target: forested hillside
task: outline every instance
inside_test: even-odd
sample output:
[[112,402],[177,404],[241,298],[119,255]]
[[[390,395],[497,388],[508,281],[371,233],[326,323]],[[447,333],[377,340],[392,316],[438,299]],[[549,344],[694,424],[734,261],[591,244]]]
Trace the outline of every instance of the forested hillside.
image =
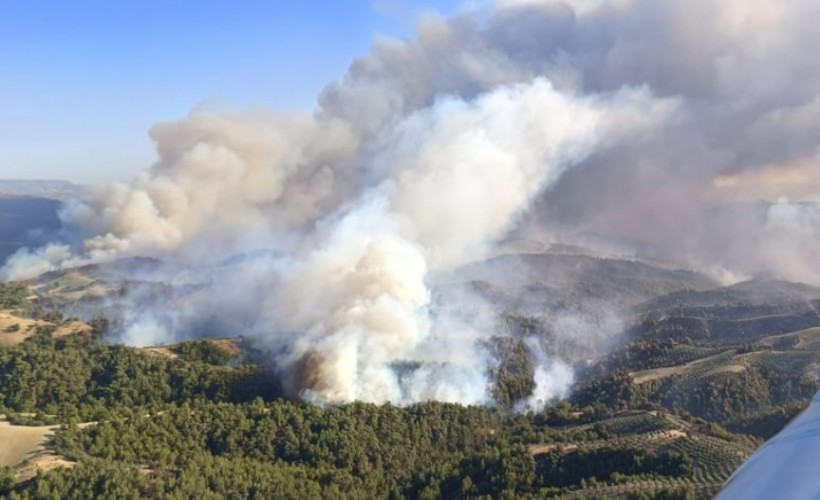
[[583,406],[555,405],[540,413],[521,415],[508,410],[430,403],[403,408],[363,404],[323,407],[280,399],[272,377],[262,366],[229,357],[205,341],[175,347],[176,358],[150,351],[102,344],[93,338],[53,339],[45,331],[16,347],[0,350],[0,406],[17,424],[61,424],[53,442],[54,452],[72,466],[5,483],[4,494],[14,498],[242,497],[261,498],[456,498],[493,497],[516,498],[617,493],[632,496],[647,494],[677,498],[708,495],[716,491],[725,477],[760,443],[759,439],[732,434],[715,425],[662,411],[628,410],[619,401]]
[[[714,291],[677,291],[637,306],[634,324],[623,332],[620,345],[602,358],[576,362],[576,380],[568,401],[552,401],[540,412],[522,412],[520,403],[533,393],[536,362],[527,346],[535,338],[549,345],[554,333],[543,319],[508,313],[499,318],[497,335],[484,342],[495,363],[488,367],[493,402],[486,408],[432,402],[402,407],[358,403],[323,407],[286,398],[278,382],[279,373],[262,349],[245,339],[207,339],[140,349],[107,343],[108,320],[101,317],[85,322],[62,317],[57,300],[42,301],[37,293],[74,293],[70,283],[57,275],[48,285],[4,284],[0,287],[0,310],[9,325],[0,335],[0,381],[1,442],[16,444],[5,463],[0,452],[0,494],[12,498],[537,498],[549,497],[706,498],[715,493],[732,471],[764,441],[789,421],[818,389],[815,373],[820,363],[820,332],[814,288],[761,281]],[[695,316],[704,322],[700,329],[681,326]]]
[[0,389],[7,412],[38,412],[38,418],[62,422],[54,443],[56,452],[76,466],[54,470],[17,485],[7,480],[5,493],[14,498],[74,497],[116,497],[388,498],[535,497],[577,493],[584,496],[594,491],[647,492],[677,498],[713,492],[722,480],[760,441],[660,412],[635,411],[616,413],[604,408],[555,406],[542,413],[522,415],[500,410],[436,403],[400,408],[389,405],[355,404],[323,408],[314,405],[280,400],[252,364],[233,368],[195,360],[173,359],[128,348],[101,346],[95,340],[55,342],[38,337],[5,352],[0,367]]

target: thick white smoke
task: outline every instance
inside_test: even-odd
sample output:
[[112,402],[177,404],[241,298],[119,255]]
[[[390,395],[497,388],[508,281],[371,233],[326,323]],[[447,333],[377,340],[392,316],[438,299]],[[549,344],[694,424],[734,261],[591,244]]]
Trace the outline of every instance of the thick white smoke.
[[[6,279],[24,279],[47,271],[131,256],[151,256],[208,269],[203,286],[188,302],[164,305],[176,314],[150,307],[131,319],[125,338],[135,343],[174,338],[186,322],[175,319],[212,315],[241,332],[264,340],[296,393],[318,401],[368,400],[406,403],[430,398],[473,403],[486,401],[488,360],[477,342],[492,335],[492,322],[479,305],[469,312],[433,302],[429,286],[431,277],[482,257],[511,230],[548,230],[553,237],[636,242],[664,256],[739,273],[768,269],[793,280],[820,281],[811,264],[819,222],[815,205],[778,201],[765,212],[725,207],[786,171],[796,179],[814,179],[820,123],[820,67],[812,51],[818,37],[812,22],[820,10],[811,0],[610,0],[512,0],[466,10],[450,19],[423,18],[413,40],[379,40],[368,55],[353,62],[344,78],[327,86],[314,113],[279,114],[258,109],[224,114],[197,108],[184,119],[152,128],[159,160],[131,183],[97,187],[88,201],[68,206],[64,218],[83,235],[81,240],[16,255],[2,273]],[[545,358],[537,371],[539,387],[531,403],[561,394],[571,378],[561,364]],[[796,181],[767,192],[767,198],[818,199],[817,183]],[[225,268],[225,259],[240,263]]]
[[[276,322],[289,331],[304,332],[293,344],[291,354],[299,365],[300,385],[325,402],[357,400],[403,402],[435,398],[478,404],[486,398],[486,362],[482,356],[470,356],[456,364],[451,353],[436,362],[458,368],[450,379],[442,374],[419,380],[431,361],[426,346],[447,343],[437,335],[459,337],[462,346],[448,346],[455,349],[470,349],[475,340],[492,332],[482,331],[461,332],[432,327],[425,281],[429,271],[446,270],[482,256],[485,247],[500,238],[539,191],[595,148],[653,120],[663,119],[670,111],[670,103],[657,103],[644,92],[625,91],[615,95],[578,98],[556,92],[547,81],[537,80],[530,84],[501,88],[469,102],[449,98],[402,121],[377,140],[378,150],[372,161],[388,174],[385,180],[362,194],[365,203],[356,202],[334,226],[323,245],[288,270],[274,307],[280,309]],[[405,379],[391,366],[406,361],[418,363],[422,369]],[[451,322],[449,328],[474,329],[475,325]]]
[[[234,118],[191,116],[189,123],[156,128],[162,160],[130,186],[115,185],[101,190],[91,204],[74,207],[71,217],[90,233],[79,257],[48,249],[41,255],[61,266],[138,254],[190,259],[222,258],[245,248],[250,237],[283,253],[281,266],[262,304],[265,326],[285,334],[250,332],[280,346],[277,362],[289,376],[292,388],[303,396],[322,402],[367,401],[405,403],[434,398],[477,404],[488,400],[488,359],[477,351],[477,341],[494,333],[489,327],[444,313],[431,317],[427,273],[447,270],[481,257],[489,246],[504,235],[538,193],[593,150],[642,131],[673,113],[675,102],[654,100],[646,90],[624,90],[614,94],[582,96],[556,91],[548,81],[536,78],[532,83],[503,86],[469,100],[448,96],[387,126],[356,149],[346,126],[331,127],[320,117],[309,133],[294,132],[291,123],[276,123],[266,132]],[[156,341],[157,321],[141,316],[130,326],[125,338]],[[339,185],[338,190],[325,187],[326,177]],[[411,371],[395,369],[401,363],[415,365]],[[322,145],[314,135],[331,135]]]

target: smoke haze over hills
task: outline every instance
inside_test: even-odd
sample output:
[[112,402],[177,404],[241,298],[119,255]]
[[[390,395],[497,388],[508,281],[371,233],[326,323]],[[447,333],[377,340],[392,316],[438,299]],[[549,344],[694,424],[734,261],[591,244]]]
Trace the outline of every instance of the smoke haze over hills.
[[[414,40],[381,39],[338,80],[326,86],[313,113],[280,113],[258,109],[230,112],[196,109],[179,121],[158,124],[150,130],[158,152],[158,161],[131,183],[95,187],[88,201],[69,204],[62,217],[74,231],[64,241],[16,255],[2,271],[6,279],[28,279],[45,272],[141,255],[193,267],[200,290],[181,312],[159,302],[134,312],[121,337],[134,344],[156,342],[179,335],[179,318],[215,316],[244,325],[244,333],[264,341],[295,394],[319,402],[371,401],[404,404],[430,399],[474,403],[488,402],[487,367],[493,362],[480,346],[494,334],[496,307],[466,289],[457,301],[437,304],[429,286],[433,278],[489,256],[495,244],[508,237],[612,246],[669,260],[726,278],[766,271],[789,280],[820,283],[812,258],[820,250],[816,131],[820,126],[817,91],[820,70],[812,49],[817,43],[813,21],[820,8],[809,0],[577,1],[509,1],[467,9],[450,19],[427,17],[419,23]],[[534,344],[541,399],[563,394],[572,376],[566,366]],[[169,283],[180,275],[168,271]]]

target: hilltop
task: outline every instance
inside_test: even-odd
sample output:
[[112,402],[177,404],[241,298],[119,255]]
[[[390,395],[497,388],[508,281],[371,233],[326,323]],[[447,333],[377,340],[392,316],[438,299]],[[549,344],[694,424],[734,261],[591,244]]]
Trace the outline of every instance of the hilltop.
[[0,198],[8,198],[17,197],[42,198],[63,201],[78,199],[83,195],[84,187],[67,181],[57,180],[32,180],[10,179],[0,179]]
[[0,268],[5,263],[6,259],[22,247],[36,247],[52,240],[62,226],[58,215],[63,203],[55,199],[23,196],[8,196],[0,195]]

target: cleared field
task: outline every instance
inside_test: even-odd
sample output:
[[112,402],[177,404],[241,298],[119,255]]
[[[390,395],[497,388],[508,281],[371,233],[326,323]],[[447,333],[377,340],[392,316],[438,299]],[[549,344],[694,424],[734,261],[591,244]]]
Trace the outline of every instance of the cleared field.
[[21,426],[13,425],[6,421],[0,421],[0,467],[17,465],[40,454],[49,451],[51,440],[59,426]]
[[777,348],[783,348],[787,347],[792,349],[801,350],[820,350],[820,327],[816,327],[785,334],[781,335],[767,337],[759,341],[763,344]]
[[80,321],[71,321],[59,325],[52,335],[55,338],[60,338],[72,335],[86,335],[92,332],[91,326],[84,322]]
[[[72,467],[77,464],[56,453],[53,442],[54,435],[60,426],[28,426],[14,425],[4,420],[0,420],[0,467],[13,467],[16,472],[16,480],[20,482],[30,480],[38,474],[60,467]],[[83,429],[96,424],[96,422],[78,423],[78,428]]]
[[46,450],[34,455],[16,468],[16,481],[23,482],[33,478],[39,474],[52,470],[59,467],[73,467],[77,463],[68,460],[50,450]]
[[667,349],[658,355],[654,356],[652,361],[654,366],[645,368],[647,369],[661,367],[666,367],[683,365],[687,363],[705,358],[727,351],[729,349],[717,347],[710,347],[687,345],[677,345]]
[[52,324],[45,321],[22,318],[14,315],[8,311],[0,311],[0,347],[9,347],[17,345],[21,343],[27,338],[33,335],[37,326],[48,326]]
[[676,366],[666,367],[638,371],[631,374],[634,384],[640,384],[666,377],[694,372],[701,372],[704,374],[713,374],[721,372],[738,372],[743,371],[745,367],[731,362],[732,353],[725,352]]
[[151,347],[144,347],[139,349],[141,352],[152,355],[166,357],[170,359],[176,359],[180,356],[175,352],[172,347],[162,346],[153,346]]
[[[229,356],[238,356],[242,354],[242,338],[237,337],[233,338],[207,338],[202,340],[216,347]],[[179,352],[181,344],[171,344],[167,345],[144,347],[138,349],[143,353],[175,359],[181,357]]]
[[60,338],[72,335],[85,335],[90,334],[92,330],[91,326],[84,322],[78,321],[71,321],[57,325],[47,321],[24,318],[15,315],[10,311],[0,311],[0,347],[12,347],[18,345],[35,334],[38,327],[54,327],[53,338]]

